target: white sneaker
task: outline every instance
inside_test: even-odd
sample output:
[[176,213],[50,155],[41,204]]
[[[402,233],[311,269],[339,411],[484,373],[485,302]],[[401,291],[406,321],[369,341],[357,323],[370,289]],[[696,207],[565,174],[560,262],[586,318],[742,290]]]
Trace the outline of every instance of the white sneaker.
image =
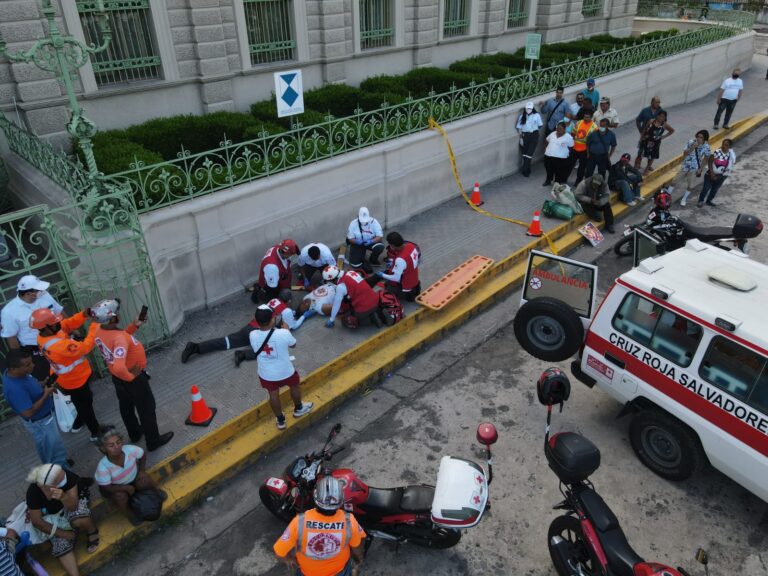
[[681,198],[680,205],[683,207],[685,207],[687,203],[687,200],[691,193],[691,192],[686,190],[683,195],[682,200]]
[[284,415],[283,415],[282,419],[276,418],[276,425],[279,430],[285,430],[287,426],[286,421]]
[[79,426],[81,427],[74,428],[76,427],[71,428],[70,433],[78,433],[83,430],[84,426],[84,425]]
[[314,406],[312,402],[303,402],[301,409],[295,409],[292,415],[296,418],[300,417],[310,412]]
[[633,200],[629,202],[628,201],[627,206],[628,206],[632,207],[637,205],[638,203],[637,201]]

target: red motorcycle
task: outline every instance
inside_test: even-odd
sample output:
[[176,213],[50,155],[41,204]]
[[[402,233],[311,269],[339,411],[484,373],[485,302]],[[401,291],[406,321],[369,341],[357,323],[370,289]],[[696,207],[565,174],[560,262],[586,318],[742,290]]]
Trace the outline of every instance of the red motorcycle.
[[[547,407],[547,423],[545,431],[545,454],[550,467],[558,477],[564,500],[553,507],[566,512],[551,523],[548,533],[548,546],[552,561],[559,576],[690,576],[681,568],[676,569],[654,562],[647,562],[632,549],[615,515],[596,490],[588,478],[600,466],[600,453],[597,447],[585,437],[573,432],[561,432],[550,437],[550,425],[553,406],[559,404],[561,410],[570,393],[570,384],[566,375],[558,368],[550,368],[542,373],[537,385],[538,400]],[[696,559],[707,566],[706,552],[700,549]]]
[[499,438],[495,427],[489,423],[482,423],[477,430],[477,440],[486,447],[487,476],[482,467],[474,462],[450,456],[444,456],[441,461],[436,486],[423,484],[388,488],[375,488],[367,485],[350,469],[343,468],[332,470],[325,465],[345,447],[332,448],[333,441],[341,429],[341,423],[334,426],[321,450],[295,459],[287,467],[281,477],[269,477],[260,488],[259,494],[262,502],[269,511],[287,523],[298,513],[314,506],[313,493],[317,480],[329,474],[338,479],[344,488],[344,510],[352,512],[371,538],[375,537],[400,542],[408,542],[424,547],[443,549],[456,545],[461,537],[461,530],[477,525],[488,508],[488,487],[492,480],[491,446]]

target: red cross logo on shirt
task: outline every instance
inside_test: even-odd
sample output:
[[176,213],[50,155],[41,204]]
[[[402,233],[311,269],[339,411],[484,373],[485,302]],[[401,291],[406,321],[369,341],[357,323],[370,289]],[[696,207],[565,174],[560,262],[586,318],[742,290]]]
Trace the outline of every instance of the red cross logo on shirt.
[[270,346],[268,344],[263,347],[263,352],[269,355],[273,352],[274,349]]

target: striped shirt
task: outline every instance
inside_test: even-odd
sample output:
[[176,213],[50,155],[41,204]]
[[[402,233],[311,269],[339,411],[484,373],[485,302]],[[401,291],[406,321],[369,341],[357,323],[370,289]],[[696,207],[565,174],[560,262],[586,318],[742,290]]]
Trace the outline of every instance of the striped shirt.
[[5,539],[0,539],[0,576],[24,576],[16,563],[13,555],[7,546]]
[[98,485],[103,486],[107,486],[111,484],[120,485],[124,485],[129,484],[134,481],[138,473],[138,462],[144,455],[144,450],[138,446],[130,445],[124,445],[122,449],[125,457],[123,467],[113,463],[105,455],[100,461],[98,465],[94,476]]

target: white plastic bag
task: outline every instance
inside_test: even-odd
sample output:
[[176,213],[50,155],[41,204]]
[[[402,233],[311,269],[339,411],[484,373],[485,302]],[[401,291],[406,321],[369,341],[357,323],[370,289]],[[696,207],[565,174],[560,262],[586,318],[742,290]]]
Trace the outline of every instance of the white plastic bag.
[[55,413],[59,427],[62,432],[70,432],[77,416],[77,410],[72,402],[71,397],[63,394],[57,390],[53,395]]

